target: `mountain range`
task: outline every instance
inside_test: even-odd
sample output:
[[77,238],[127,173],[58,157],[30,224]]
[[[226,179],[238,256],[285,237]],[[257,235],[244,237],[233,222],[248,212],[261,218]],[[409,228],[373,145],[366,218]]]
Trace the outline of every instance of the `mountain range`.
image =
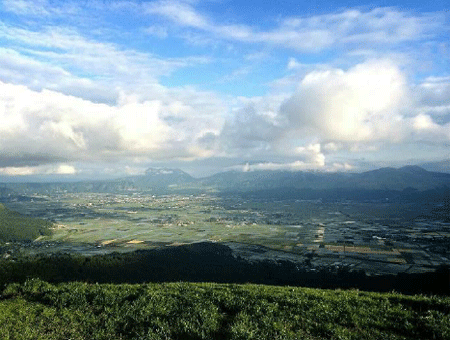
[[298,192],[321,193],[320,195],[333,192],[337,195],[341,192],[359,192],[376,191],[385,193],[389,191],[394,192],[401,191],[410,193],[431,190],[450,190],[450,174],[430,171],[418,166],[405,166],[397,169],[389,167],[358,173],[340,173],[276,171],[229,171],[198,179],[191,176],[182,170],[166,168],[150,168],[142,175],[126,177],[114,180],[55,183],[6,183],[0,184],[0,197],[6,197],[13,192],[22,194],[39,193],[66,192],[144,192],[165,193],[210,191],[208,192],[233,192],[238,193],[271,191],[282,189],[286,192]]
[[403,190],[409,188],[420,190],[426,190],[450,185],[450,174],[434,172],[428,171],[418,166],[406,166],[398,169],[387,167],[360,173],[334,173],[312,172],[270,171],[260,171],[238,172],[234,171],[221,173],[200,180],[199,182],[206,186],[215,186],[219,189],[224,190],[229,190],[231,189],[241,191],[280,188],[312,189],[316,190],[333,189],[339,188],[344,189],[387,190]]
[[443,160],[434,162],[430,162],[419,164],[419,166],[429,171],[439,172],[446,173],[450,173],[450,159],[446,159],[448,160]]

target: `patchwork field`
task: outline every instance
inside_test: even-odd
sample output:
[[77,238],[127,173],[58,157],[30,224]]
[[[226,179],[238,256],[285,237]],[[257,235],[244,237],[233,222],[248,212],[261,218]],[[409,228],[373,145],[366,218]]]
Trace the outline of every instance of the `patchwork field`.
[[[102,246],[111,245],[119,246],[147,247],[161,243],[188,243],[202,240],[225,241],[244,239],[250,239],[254,237],[270,239],[278,234],[278,229],[265,224],[248,222],[246,218],[252,213],[246,212],[239,212],[231,214],[224,209],[214,205],[215,201],[211,198],[191,198],[187,197],[171,198],[154,198],[150,197],[140,198],[117,197],[113,200],[109,200],[102,197],[93,197],[85,207],[89,207],[89,212],[79,216],[61,217],[54,229],[51,237],[41,239],[41,241],[60,241],[78,243],[95,243]],[[63,203],[75,207],[81,205],[77,199],[68,199]]]
[[415,209],[420,212],[420,206],[413,207],[409,204],[389,206],[384,203],[366,203],[346,202],[324,203],[320,201],[245,199],[239,196],[203,194],[199,195],[172,195],[76,193],[66,193],[47,196],[37,195],[30,201],[9,202],[7,207],[28,215],[53,221],[52,235],[42,236],[26,248],[33,253],[62,251],[89,254],[173,246],[202,241],[221,242],[256,245],[297,255],[299,262],[305,262],[312,267],[335,266],[351,266],[352,270],[362,269],[367,272],[380,273],[419,272],[428,271],[442,264],[449,264],[450,224],[437,220],[430,220],[421,216],[411,217],[410,212]]

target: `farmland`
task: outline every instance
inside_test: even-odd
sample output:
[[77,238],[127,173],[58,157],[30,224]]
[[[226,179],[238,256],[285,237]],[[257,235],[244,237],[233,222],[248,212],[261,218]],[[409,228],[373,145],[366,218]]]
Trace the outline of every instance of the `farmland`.
[[432,270],[443,264],[449,264],[450,224],[445,221],[431,218],[430,212],[434,207],[421,207],[415,203],[395,204],[380,202],[345,202],[324,203],[319,200],[279,200],[247,199],[237,196],[205,194],[192,195],[172,194],[167,195],[92,193],[57,193],[50,195],[34,195],[31,200],[7,202],[9,208],[31,216],[53,221],[52,235],[42,236],[29,245],[3,247],[3,252],[11,253],[18,249],[28,254],[59,252],[75,252],[90,255],[174,246],[202,241],[219,242],[229,245],[238,255],[251,259],[286,259],[307,266],[312,270],[328,267],[344,267],[351,270],[362,270],[370,274],[420,273]]

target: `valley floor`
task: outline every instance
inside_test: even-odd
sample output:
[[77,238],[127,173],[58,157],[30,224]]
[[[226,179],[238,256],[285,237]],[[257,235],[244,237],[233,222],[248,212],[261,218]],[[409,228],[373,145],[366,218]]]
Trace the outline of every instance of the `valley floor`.
[[61,193],[45,195],[35,195],[28,200],[5,202],[9,208],[28,215],[54,221],[53,235],[40,237],[33,242],[3,245],[0,249],[0,255],[13,259],[21,254],[72,253],[90,255],[132,251],[138,249],[152,249],[204,241],[225,243],[230,246],[236,254],[250,260],[288,260],[313,271],[329,268],[363,271],[370,275],[380,275],[404,273],[408,274],[430,272],[443,265],[450,265],[450,222],[443,220],[438,213],[442,208],[437,203],[385,202],[323,202],[319,200],[271,200],[207,194],[191,195],[174,194],[170,195],[83,193]]

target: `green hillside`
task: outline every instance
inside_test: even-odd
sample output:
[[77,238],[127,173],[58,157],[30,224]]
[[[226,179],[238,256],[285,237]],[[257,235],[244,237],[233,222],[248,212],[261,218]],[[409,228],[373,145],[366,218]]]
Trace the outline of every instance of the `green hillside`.
[[450,339],[450,297],[407,296],[394,293],[368,293],[355,290],[341,291],[257,285],[217,284],[205,283],[127,284],[114,285],[106,284],[69,283],[54,285],[38,280],[31,280],[21,284],[12,284],[6,287],[0,297],[0,339],[7,339],[177,339],[378,339]]
[[10,210],[0,203],[0,241],[18,241],[33,240],[42,235],[48,235],[52,232],[50,230],[51,222],[43,220],[22,215],[22,214]]

